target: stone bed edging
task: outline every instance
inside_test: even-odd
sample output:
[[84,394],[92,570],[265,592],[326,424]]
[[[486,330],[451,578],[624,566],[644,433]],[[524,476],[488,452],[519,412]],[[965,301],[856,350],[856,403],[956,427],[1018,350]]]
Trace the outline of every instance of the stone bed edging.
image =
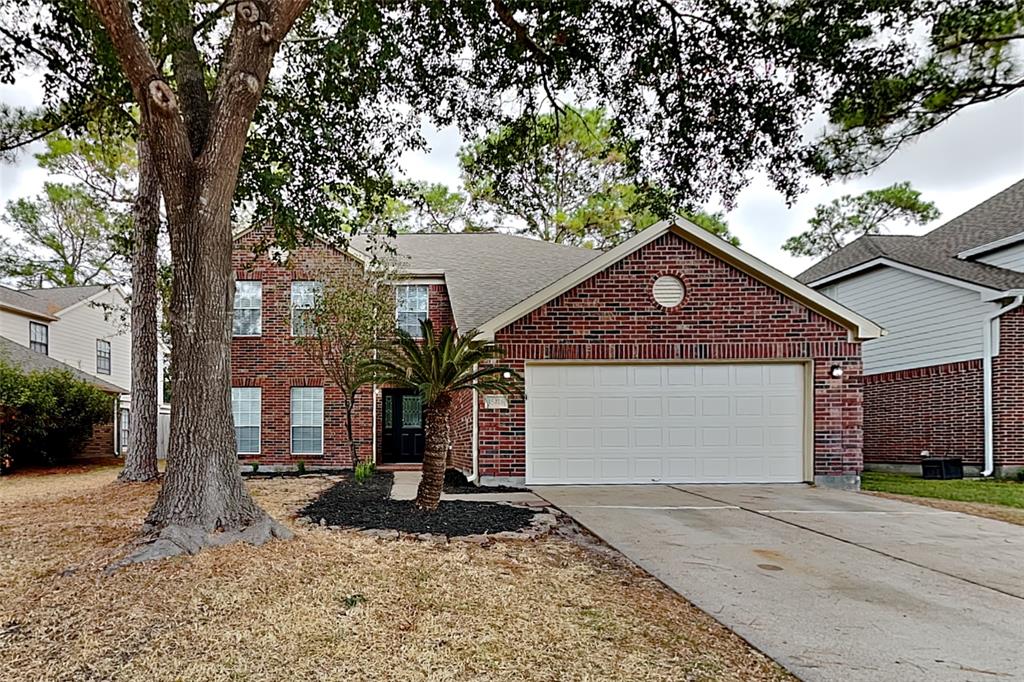
[[[364,528],[358,529],[337,525],[328,525],[322,517],[318,522],[308,516],[301,516],[294,522],[298,525],[333,531],[352,531],[384,541],[412,540],[437,544],[447,544],[451,542],[459,542],[487,546],[496,541],[524,541],[535,540],[550,534],[561,521],[563,512],[552,507],[545,507],[543,512],[535,513],[529,526],[517,531],[503,531],[491,534],[478,534],[458,536],[452,536],[436,533],[408,533],[393,529]],[[531,505],[512,505],[516,506],[533,506]]]

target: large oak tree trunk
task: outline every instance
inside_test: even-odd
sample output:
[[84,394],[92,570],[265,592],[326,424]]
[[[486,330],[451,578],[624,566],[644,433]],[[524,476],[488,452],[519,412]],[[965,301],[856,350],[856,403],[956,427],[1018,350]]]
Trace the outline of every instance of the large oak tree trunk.
[[429,405],[424,405],[423,411],[425,435],[425,448],[421,479],[417,492],[416,505],[421,509],[431,511],[437,509],[443,489],[444,477],[446,468],[448,445],[448,419],[452,400],[450,396],[442,396]]
[[233,4],[234,18],[217,71],[216,84],[211,98],[206,87],[207,74],[195,42],[195,28],[186,12],[185,21],[172,21],[167,30],[174,45],[171,62],[175,92],[140,34],[127,0],[92,0],[140,108],[156,162],[167,215],[172,254],[173,282],[170,310],[174,405],[166,475],[160,494],[146,521],[150,541],[126,559],[127,563],[200,550],[205,545],[243,540],[259,544],[272,537],[289,537],[289,531],[272,520],[255,504],[245,487],[238,464],[230,405],[230,352],[233,287],[230,211],[248,131],[278,47],[310,0],[283,0],[261,3],[245,0]]
[[128,449],[119,481],[148,481],[157,478],[158,361],[157,320],[158,293],[157,278],[157,255],[159,224],[160,185],[152,155],[145,134],[140,134],[138,142],[138,190],[133,212],[132,293],[131,307],[132,363],[132,399]]
[[234,282],[231,260],[230,204],[214,196],[225,187],[198,179],[188,205],[181,206],[170,226],[172,232],[173,290],[170,309],[174,372],[172,377],[175,402],[171,417],[171,431],[167,470],[160,493],[146,523],[151,531],[159,531],[164,550],[175,551],[167,542],[189,552],[207,544],[219,544],[240,539],[258,543],[275,536],[288,536],[288,532],[270,518],[252,499],[240,474],[230,401],[231,326]]

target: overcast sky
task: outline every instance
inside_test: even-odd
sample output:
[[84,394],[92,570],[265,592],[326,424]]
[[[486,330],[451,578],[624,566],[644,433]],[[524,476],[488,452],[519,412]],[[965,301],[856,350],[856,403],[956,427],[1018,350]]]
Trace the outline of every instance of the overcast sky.
[[[764,178],[757,177],[739,197],[736,208],[727,215],[731,231],[740,238],[743,248],[787,273],[796,274],[810,265],[814,260],[793,258],[779,248],[786,238],[802,231],[815,206],[844,194],[854,194],[907,180],[938,205],[943,217],[930,226],[899,229],[895,232],[922,233],[959,214],[1024,177],[1024,92],[999,101],[972,107],[899,152],[873,174],[842,184],[813,183],[791,208]],[[459,177],[456,154],[461,139],[454,129],[428,131],[431,152],[403,156],[404,171],[412,178],[459,185]],[[13,165],[0,165],[0,206],[12,199],[38,193],[46,177],[29,154]],[[0,86],[0,102],[16,106],[30,106],[41,101],[41,87],[29,77],[12,86]],[[11,230],[0,222],[0,236]]]

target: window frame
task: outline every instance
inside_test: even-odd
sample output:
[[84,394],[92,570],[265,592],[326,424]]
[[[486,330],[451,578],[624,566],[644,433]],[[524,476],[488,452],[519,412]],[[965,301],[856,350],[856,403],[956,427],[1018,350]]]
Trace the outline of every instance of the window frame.
[[[407,333],[414,339],[422,339],[423,335],[418,321],[429,319],[430,294],[430,285],[412,283],[410,284],[401,284],[395,285],[395,319],[396,327],[403,330]],[[423,310],[402,309],[402,302],[408,303],[409,299],[408,292],[411,289],[422,289],[424,294],[423,298],[424,304]],[[415,329],[411,330],[402,325],[402,314],[407,315],[423,315],[416,318],[417,322]],[[403,301],[399,293],[400,290],[406,293]]]
[[[312,310],[316,303],[316,294],[322,291],[323,286],[321,282],[313,280],[292,280],[290,288],[289,304],[290,316],[290,332],[292,337],[307,337],[312,334],[302,332],[308,332],[311,330],[301,329],[297,331],[296,326],[296,310]],[[308,305],[297,306],[296,301],[297,296],[296,291],[297,285],[309,285],[309,289],[312,295]]]
[[[112,347],[110,341],[105,339],[96,339],[96,374],[111,375],[112,369]],[[101,359],[106,359],[105,370],[102,368]],[[100,347],[105,343],[105,355]]]
[[[323,387],[311,386],[292,386],[290,390],[289,413],[290,418],[289,443],[289,451],[292,456],[320,456],[324,455],[325,437],[324,429],[325,415],[325,393]],[[296,391],[314,391],[319,393],[320,401],[319,419],[320,439],[319,452],[295,452],[295,428],[316,428],[317,424],[296,424]]]
[[[262,280],[236,280],[233,306],[232,325],[232,336],[235,338],[257,338],[262,336],[262,313],[263,297]],[[238,312],[256,310],[258,311],[256,328],[255,333],[244,334],[238,333],[236,321]],[[243,307],[239,307],[239,285],[256,285],[258,295],[259,305],[255,307],[251,306]]]
[[[233,428],[235,429],[236,451],[236,455],[260,455],[262,450],[262,387],[240,386],[236,386],[231,388],[231,400]],[[256,408],[255,413],[257,417],[255,425],[249,424],[238,425],[236,422],[237,409],[236,411],[236,391],[255,392],[255,396]],[[255,451],[243,451],[241,448],[241,442],[238,436],[238,428],[255,428],[257,434]],[[252,402],[252,398],[247,398],[246,402]],[[246,414],[253,414],[249,410]]]
[[[48,356],[49,344],[49,325],[34,321],[29,321],[29,348],[34,351]],[[44,340],[40,341],[33,338],[33,332],[41,328]],[[41,350],[36,346],[43,346]]]

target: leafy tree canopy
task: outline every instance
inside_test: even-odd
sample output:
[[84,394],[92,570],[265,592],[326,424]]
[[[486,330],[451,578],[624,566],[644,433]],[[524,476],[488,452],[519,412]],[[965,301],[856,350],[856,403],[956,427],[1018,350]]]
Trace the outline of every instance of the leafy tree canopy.
[[[969,106],[1005,97],[1024,88],[1024,4],[1018,0],[901,0],[879,4],[879,30],[871,33],[860,22],[847,23],[848,18],[871,5],[867,2],[837,3],[832,13],[837,23],[825,34],[827,45],[835,35],[862,33],[865,41],[840,42],[843,52],[855,57],[854,67],[840,77],[828,100],[829,132],[811,145],[809,159],[813,171],[826,177],[864,172],[887,160],[904,143],[934,128]],[[794,4],[795,12],[801,12],[817,3]],[[815,58],[831,60],[831,49],[825,49]]]
[[18,238],[13,240],[0,238],[0,276],[26,287],[53,286],[75,286],[123,281],[126,277],[127,240],[131,227],[130,209],[134,196],[136,161],[134,147],[123,137],[108,137],[94,128],[73,139],[62,133],[53,133],[46,138],[44,151],[36,155],[39,165],[52,176],[72,182],[47,182],[38,197],[9,201],[2,218]]
[[[635,181],[635,141],[623,138],[622,132],[602,108],[578,110],[566,108],[563,112],[541,115],[534,123],[522,122],[501,128],[478,142],[464,146],[459,156],[464,181],[475,208],[490,212],[498,224],[520,225],[519,231],[547,241],[608,249],[656,222],[664,215],[687,213],[670,190]],[[707,230],[736,243],[720,214],[692,213]],[[534,126],[525,139],[517,133],[516,125]],[[525,141],[529,144],[517,154],[515,147]]]
[[817,206],[814,217],[809,220],[810,229],[787,240],[781,248],[796,256],[822,257],[836,252],[852,239],[865,235],[876,234],[896,223],[923,225],[939,218],[941,214],[934,203],[921,199],[921,193],[913,188],[908,181],[880,189],[867,191],[857,196],[845,195],[829,203]]

